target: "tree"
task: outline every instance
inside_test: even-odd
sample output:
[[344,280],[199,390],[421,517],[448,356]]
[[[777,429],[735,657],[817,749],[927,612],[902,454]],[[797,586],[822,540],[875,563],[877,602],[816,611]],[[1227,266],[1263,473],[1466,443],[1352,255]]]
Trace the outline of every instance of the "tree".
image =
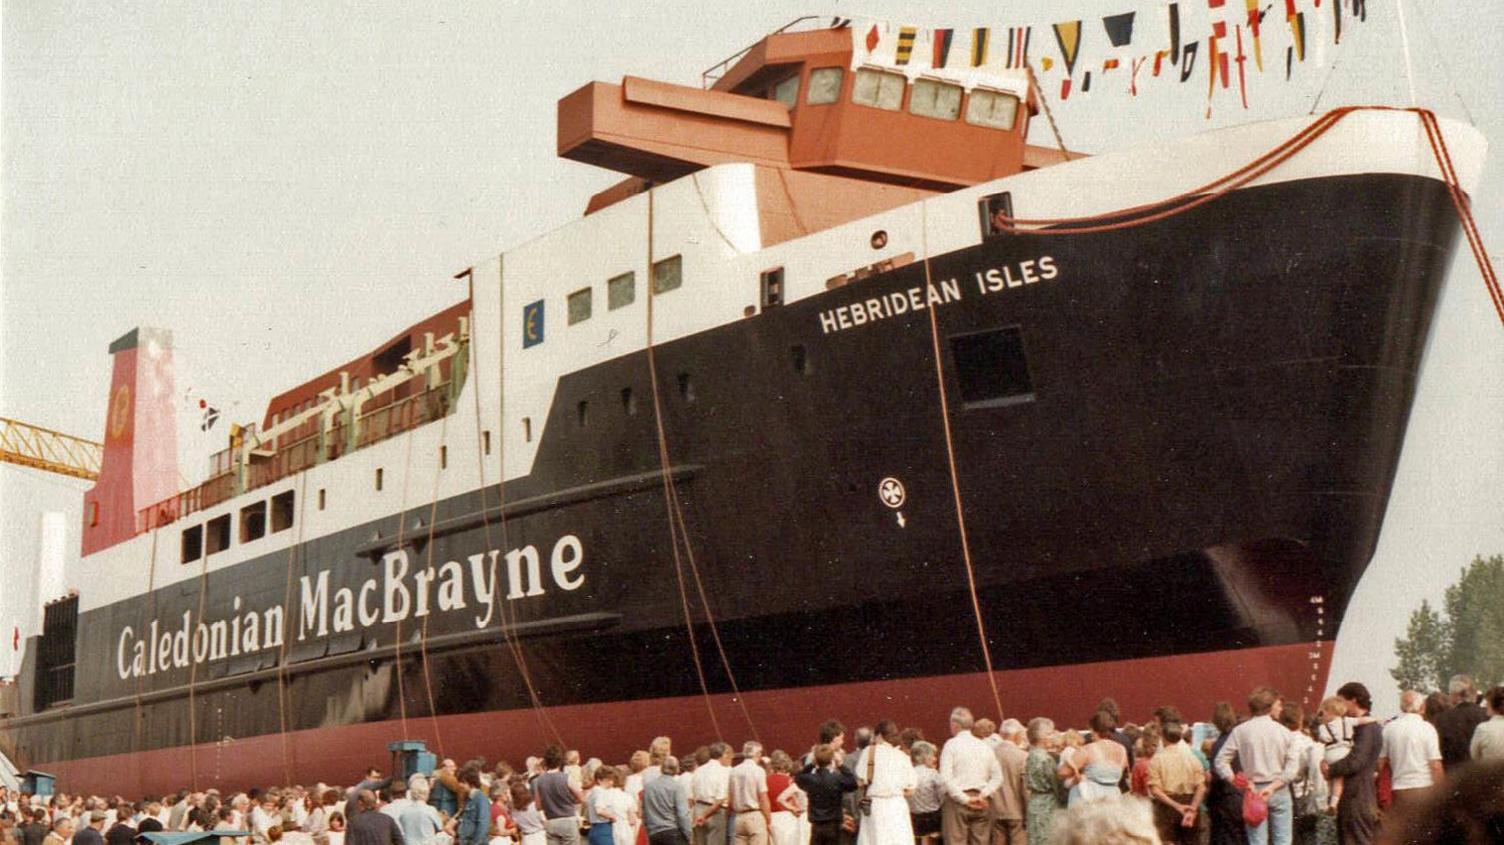
[[1400,688],[1421,690],[1444,689],[1451,675],[1461,673],[1470,674],[1480,689],[1504,682],[1504,554],[1485,559],[1479,555],[1461,572],[1457,583],[1447,588],[1440,613],[1426,601],[1411,615],[1406,637],[1395,641],[1396,666],[1390,672]]
[[1428,690],[1445,688],[1446,669],[1442,664],[1447,648],[1450,627],[1430,605],[1428,601],[1423,601],[1421,607],[1411,614],[1406,638],[1396,640],[1395,651],[1398,663],[1390,672],[1400,689]]

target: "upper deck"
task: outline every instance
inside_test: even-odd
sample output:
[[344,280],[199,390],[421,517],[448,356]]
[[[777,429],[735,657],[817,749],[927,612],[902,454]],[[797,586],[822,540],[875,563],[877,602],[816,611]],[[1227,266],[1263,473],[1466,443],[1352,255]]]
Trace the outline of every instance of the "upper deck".
[[843,27],[774,32],[706,74],[704,89],[627,76],[619,84],[591,82],[558,102],[558,155],[628,174],[631,178],[593,197],[587,214],[645,189],[720,163],[748,162],[783,172],[800,171],[844,177],[873,186],[896,185],[931,192],[948,191],[1018,173],[1041,160],[1026,143],[1030,119],[1038,109],[1024,69],[906,63],[860,48],[852,28]]

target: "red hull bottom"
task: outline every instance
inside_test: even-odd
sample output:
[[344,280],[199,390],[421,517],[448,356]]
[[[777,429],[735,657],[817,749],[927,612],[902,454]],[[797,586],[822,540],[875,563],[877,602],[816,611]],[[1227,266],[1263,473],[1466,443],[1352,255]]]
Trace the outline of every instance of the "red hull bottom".
[[[56,775],[60,791],[85,794],[162,795],[187,787],[228,790],[287,783],[353,784],[366,766],[389,764],[388,743],[398,739],[420,739],[435,753],[464,760],[477,755],[518,764],[554,740],[543,714],[569,747],[618,763],[657,734],[671,735],[679,754],[717,737],[710,710],[725,740],[738,743],[754,734],[733,695],[713,695],[709,704],[699,696],[548,707],[541,714],[533,709],[422,717],[305,730],[124,754],[32,763]],[[1129,721],[1144,721],[1155,706],[1172,703],[1191,721],[1208,720],[1216,701],[1228,700],[1241,709],[1247,691],[1266,684],[1313,705],[1324,690],[1331,653],[1330,643],[1288,645],[997,672],[1005,713],[1021,719],[1048,715],[1060,726],[1083,727],[1099,699],[1113,695]],[[833,717],[853,726],[887,718],[922,729],[928,739],[944,738],[950,708],[966,704],[979,716],[993,715],[986,673],[977,673],[758,691],[744,695],[746,709],[765,746],[801,753],[813,743],[819,722]]]

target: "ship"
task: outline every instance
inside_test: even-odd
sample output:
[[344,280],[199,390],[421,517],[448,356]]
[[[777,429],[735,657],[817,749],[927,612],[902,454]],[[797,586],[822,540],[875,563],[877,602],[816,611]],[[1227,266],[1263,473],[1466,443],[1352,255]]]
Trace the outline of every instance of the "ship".
[[612,760],[667,732],[681,748],[718,738],[804,750],[822,719],[895,719],[941,737],[951,705],[1081,725],[1104,694],[1132,714],[1170,703],[1195,718],[1263,683],[1312,703],[1324,692],[1334,638],[1380,534],[1440,290],[1458,238],[1457,194],[1477,184],[1485,143],[1474,129],[1412,110],[1360,109],[1238,126],[1089,156],[1026,142],[1043,103],[1025,70],[913,72],[856,59],[850,29],[803,26],[774,31],[688,87],[636,77],[588,84],[558,101],[558,155],[622,174],[576,221],[454,273],[455,304],[270,400],[260,420],[233,430],[204,483],[178,490],[171,331],[137,326],[110,345],[112,375],[100,478],[84,496],[81,554],[26,647],[13,713],[0,721],[0,751],[73,791],[148,794],[192,788],[349,781],[397,741],[418,740],[442,755],[519,761],[555,741]]

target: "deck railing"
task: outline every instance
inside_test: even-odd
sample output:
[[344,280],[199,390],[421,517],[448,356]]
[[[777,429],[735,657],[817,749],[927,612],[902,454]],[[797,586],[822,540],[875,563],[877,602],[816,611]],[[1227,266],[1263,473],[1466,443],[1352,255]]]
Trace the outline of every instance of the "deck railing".
[[[413,429],[451,413],[466,371],[466,358],[462,352],[453,358],[448,379],[437,385],[356,415],[350,411],[339,413],[324,430],[278,446],[285,436],[258,443],[253,428],[247,428],[243,442],[211,456],[211,475],[204,483],[137,511],[136,530],[140,534],[224,502],[236,496],[280,481],[297,473]],[[243,459],[243,449],[251,449],[248,461]]]

